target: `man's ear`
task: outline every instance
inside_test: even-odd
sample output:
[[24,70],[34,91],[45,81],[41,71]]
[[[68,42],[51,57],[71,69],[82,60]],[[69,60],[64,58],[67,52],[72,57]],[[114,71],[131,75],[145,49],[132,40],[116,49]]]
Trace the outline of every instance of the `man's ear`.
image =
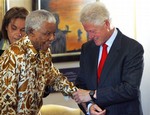
[[105,24],[106,26],[110,26],[110,22],[107,20],[105,20]]
[[110,26],[110,21],[109,20],[105,20],[104,28],[105,27],[109,32],[110,30],[111,26],[110,28],[111,24]]

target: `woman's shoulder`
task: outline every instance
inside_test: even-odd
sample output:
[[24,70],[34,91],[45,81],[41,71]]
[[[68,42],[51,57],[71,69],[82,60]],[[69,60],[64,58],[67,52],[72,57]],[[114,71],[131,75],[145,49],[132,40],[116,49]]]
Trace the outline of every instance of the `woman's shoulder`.
[[0,49],[3,50],[7,49],[9,46],[10,45],[8,40],[3,38],[0,40]]

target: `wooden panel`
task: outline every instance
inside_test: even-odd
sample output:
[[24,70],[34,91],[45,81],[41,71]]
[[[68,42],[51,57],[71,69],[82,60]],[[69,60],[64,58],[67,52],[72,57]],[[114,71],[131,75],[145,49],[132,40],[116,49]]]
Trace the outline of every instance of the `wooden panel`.
[[0,29],[1,27],[2,21],[4,13],[4,0],[0,0]]

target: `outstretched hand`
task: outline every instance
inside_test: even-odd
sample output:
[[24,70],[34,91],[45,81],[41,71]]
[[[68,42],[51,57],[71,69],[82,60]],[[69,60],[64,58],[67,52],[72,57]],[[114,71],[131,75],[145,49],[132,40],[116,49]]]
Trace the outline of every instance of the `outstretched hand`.
[[83,102],[87,102],[91,100],[91,98],[89,94],[90,91],[88,90],[78,89],[77,91],[72,94],[72,98],[79,104]]

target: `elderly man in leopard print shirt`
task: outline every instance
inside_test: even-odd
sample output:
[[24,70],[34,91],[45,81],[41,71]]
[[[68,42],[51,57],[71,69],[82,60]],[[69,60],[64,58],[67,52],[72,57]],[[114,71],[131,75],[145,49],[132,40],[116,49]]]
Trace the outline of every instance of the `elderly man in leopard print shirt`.
[[42,99],[44,92],[45,86],[51,86],[57,91],[61,91],[63,95],[73,96],[72,95],[77,89],[72,82],[69,82],[66,77],[61,74],[53,65],[52,60],[51,53],[49,48],[50,44],[54,38],[56,26],[56,21],[52,13],[44,10],[37,10],[32,12],[27,16],[25,29],[27,36],[14,43],[4,52],[0,58],[0,95],[0,115],[37,115],[43,103]]

